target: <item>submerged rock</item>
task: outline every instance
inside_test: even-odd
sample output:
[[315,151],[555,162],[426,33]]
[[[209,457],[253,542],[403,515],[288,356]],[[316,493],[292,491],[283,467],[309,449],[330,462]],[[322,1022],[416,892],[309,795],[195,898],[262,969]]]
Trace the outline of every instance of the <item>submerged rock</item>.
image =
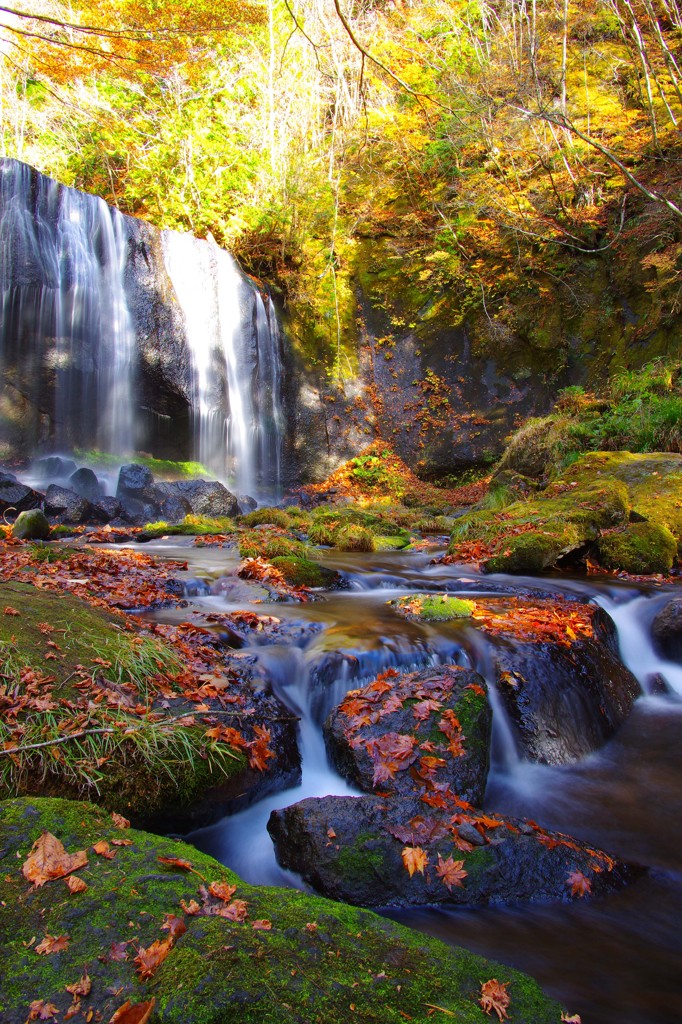
[[482,677],[472,670],[452,666],[444,668],[432,668],[401,675],[391,669],[363,689],[350,691],[344,701],[331,713],[324,726],[324,737],[331,762],[343,777],[363,791],[418,800],[422,791],[437,785],[448,786],[461,797],[472,803],[482,802],[488,773],[492,714]]
[[[0,847],[5,858],[0,884],[0,974],[0,1017],[4,1024],[23,1024],[45,1006],[50,1017],[62,1020],[76,1001],[82,1018],[107,1021],[128,1001],[138,1009],[147,1005],[156,1024],[219,1024],[266,1020],[272,1024],[325,1024],[346,1019],[350,1013],[364,1024],[400,1024],[407,1018],[421,1024],[431,1019],[433,1002],[461,1021],[485,1020],[478,1005],[482,982],[493,977],[505,981],[515,1024],[558,1024],[561,1010],[525,975],[371,914],[297,891],[249,886],[212,858],[183,843],[118,825],[106,812],[87,804],[35,799],[0,803]],[[69,855],[82,851],[83,868],[37,887],[21,873],[30,850],[44,832],[56,837]],[[63,937],[55,952],[35,953],[47,936]],[[68,879],[80,878],[80,891],[69,893]],[[72,997],[71,991],[81,980],[85,994]],[[93,851],[97,843],[105,843],[106,856]]]
[[[603,895],[625,884],[636,871],[569,836],[548,832],[526,821],[480,812],[465,804],[443,812],[422,805],[423,811],[417,815],[412,800],[367,796],[310,798],[271,813],[268,825],[281,866],[297,872],[322,895],[361,906],[474,905],[525,902],[561,902],[587,895]],[[475,846],[470,840],[472,829],[479,835]]]

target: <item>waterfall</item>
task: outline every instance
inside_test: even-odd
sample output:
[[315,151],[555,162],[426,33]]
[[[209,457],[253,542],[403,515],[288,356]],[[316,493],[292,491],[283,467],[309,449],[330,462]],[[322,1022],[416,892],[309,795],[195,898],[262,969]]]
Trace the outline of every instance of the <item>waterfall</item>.
[[127,233],[123,216],[100,199],[63,186],[14,160],[0,160],[0,276],[2,311],[0,330],[0,358],[3,370],[14,364],[21,393],[29,399],[34,417],[47,416],[52,424],[50,441],[55,447],[93,446],[123,455],[134,449],[135,431],[132,395],[135,336],[126,299],[124,279],[127,257]]
[[192,370],[192,409],[194,428],[195,457],[220,478],[228,479],[238,492],[276,495],[280,486],[283,421],[281,410],[281,341],[273,305],[239,269],[233,258],[212,240],[204,241],[187,234],[164,230],[162,243],[165,266],[183,313]]

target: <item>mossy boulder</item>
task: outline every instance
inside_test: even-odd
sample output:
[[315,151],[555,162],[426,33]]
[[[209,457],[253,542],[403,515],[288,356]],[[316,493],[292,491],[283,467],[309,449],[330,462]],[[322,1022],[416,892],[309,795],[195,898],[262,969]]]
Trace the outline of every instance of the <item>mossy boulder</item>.
[[[182,843],[131,829],[120,830],[106,812],[87,804],[35,799],[0,803],[0,845],[5,859],[0,886],[0,1017],[5,1024],[26,1024],[34,1000],[53,1005],[60,1021],[76,999],[66,989],[87,974],[90,991],[80,996],[82,1016],[107,1021],[127,1000],[136,1005],[155,999],[150,1024],[263,1024],[322,1024],[346,1018],[352,1003],[353,1018],[365,1024],[399,1024],[407,1018],[426,1024],[436,1003],[464,1024],[478,1024],[483,1017],[478,1002],[481,983],[492,976],[508,984],[514,1024],[558,1024],[561,1011],[530,979],[514,970],[444,944],[372,914],[300,892],[249,886],[213,859]],[[51,880],[38,889],[23,877],[22,867],[32,846],[44,831],[57,837],[69,853],[85,850],[88,862],[77,874],[88,888],[71,896],[63,879]],[[169,916],[180,919],[186,930],[175,937],[162,963],[146,978],[139,968],[138,952],[170,939],[163,927]],[[237,887],[230,900],[242,921],[219,915],[228,902],[210,893],[221,885]],[[43,955],[35,951],[47,935],[64,937],[61,950]],[[100,840],[109,844],[110,859],[93,851]],[[190,870],[183,870],[175,861],[188,861]],[[113,846],[121,838],[131,845]]]
[[290,534],[283,531],[276,527],[263,527],[259,529],[248,530],[238,538],[239,555],[243,558],[253,558],[260,557],[270,561],[275,558],[280,557],[309,560],[313,553],[313,549]]
[[235,524],[231,518],[222,516],[214,517],[191,514],[183,515],[182,521],[174,523],[163,520],[147,523],[136,536],[137,542],[144,542],[166,536],[217,536],[231,534],[235,529]]
[[343,585],[343,578],[339,572],[321,565],[309,559],[284,556],[277,556],[271,560],[273,565],[282,573],[287,583],[293,586],[304,586],[312,588],[329,589],[337,589]]
[[352,507],[315,510],[313,521],[309,528],[309,539],[311,543],[332,546],[347,551],[399,550],[408,546],[411,542],[412,538],[408,530],[391,519],[389,515],[378,512],[371,512]]
[[[608,567],[641,573],[669,571],[672,548],[670,534],[676,540],[679,555],[682,539],[682,455],[654,453],[634,454],[627,452],[592,452],[580,458],[542,492],[526,500],[516,502],[499,511],[474,511],[457,520],[451,536],[449,555],[466,559],[468,552],[477,551],[484,570],[491,572],[536,573],[551,568],[566,557],[575,560],[585,555],[603,551]],[[626,529],[612,541],[602,536],[617,527],[625,527],[631,518],[667,530]],[[646,564],[663,568],[640,568]]]
[[46,540],[50,534],[50,524],[44,513],[38,509],[32,509],[21,512],[13,524],[11,532],[13,537],[23,540]]
[[[272,755],[262,771],[250,767],[246,749],[212,741],[206,737],[208,716],[220,712],[214,723],[225,723],[224,688],[218,696],[191,697],[199,682],[184,688],[176,679],[186,677],[184,662],[162,636],[148,636],[130,625],[126,618],[90,606],[67,593],[57,593],[13,581],[0,586],[0,603],[11,611],[11,627],[0,641],[4,677],[12,683],[12,697],[0,698],[0,705],[17,706],[16,715],[0,721],[0,742],[29,747],[5,758],[0,783],[0,798],[19,795],[87,797],[107,808],[120,809],[136,822],[155,827],[193,827],[216,820],[243,794],[253,796],[292,785],[300,777],[300,760],[296,740],[296,720],[275,697],[242,685],[236,673],[230,686],[231,709],[249,713],[243,725],[243,740],[252,741],[254,725],[270,727]],[[207,708],[201,722],[193,714],[198,699]],[[45,547],[47,557],[67,556],[65,549]],[[206,644],[222,645],[219,635],[207,631]]]
[[[453,808],[447,813],[426,807],[416,816],[413,803],[396,797],[340,797],[309,798],[272,813],[268,825],[281,866],[297,872],[322,895],[368,907],[442,905],[472,906],[489,903],[547,902],[566,901],[580,895],[573,889],[571,876],[577,873],[586,879],[589,891],[600,896],[620,887],[634,875],[632,869],[567,836],[546,832],[532,823],[481,812],[467,805]],[[410,854],[421,858],[410,873]]]
[[623,570],[634,575],[647,574],[669,574],[676,559],[678,551],[678,541],[667,527],[656,523],[642,522],[627,524],[625,528],[602,535],[598,543],[598,555],[600,564],[607,569]]
[[472,803],[480,803],[484,796],[489,764],[492,715],[483,679],[475,672],[454,666],[433,668],[405,674],[389,671],[361,689],[350,691],[344,700],[329,716],[324,725],[324,737],[331,762],[343,777],[363,791],[410,797],[418,802],[422,794],[420,774],[426,771],[431,783],[447,786]]
[[453,597],[445,593],[414,594],[389,602],[401,614],[416,621],[437,622],[444,622],[471,617],[475,609],[475,603],[464,599]]

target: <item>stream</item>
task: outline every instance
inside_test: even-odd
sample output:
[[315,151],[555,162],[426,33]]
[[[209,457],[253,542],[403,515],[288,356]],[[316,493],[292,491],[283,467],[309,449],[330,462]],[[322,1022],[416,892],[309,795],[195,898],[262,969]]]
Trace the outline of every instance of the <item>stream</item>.
[[[257,656],[261,675],[283,702],[299,716],[303,774],[300,786],[267,798],[186,838],[254,884],[305,887],[299,877],[278,867],[266,826],[270,811],[308,797],[355,792],[327,763],[320,727],[328,711],[351,689],[362,685],[390,665],[405,669],[454,662],[475,668],[485,676],[491,640],[462,622],[423,625],[400,618],[386,602],[414,591],[443,591],[469,597],[534,591],[538,596],[571,595],[600,604],[616,623],[622,660],[639,680],[643,693],[623,727],[606,746],[576,764],[554,767],[528,763],[519,756],[501,701],[491,692],[494,713],[492,759],[484,806],[487,810],[531,818],[547,828],[565,832],[650,869],[635,884],[605,899],[564,904],[446,910],[438,909],[385,910],[389,917],[527,972],[585,1024],[669,1024],[682,1016],[682,666],[659,658],[651,647],[648,626],[675,589],[622,582],[611,578],[555,576],[540,579],[479,575],[467,567],[430,565],[434,553],[397,552],[355,555],[329,551],[323,553],[321,562],[344,573],[350,588],[325,594],[323,601],[306,604],[257,604],[258,612],[298,622],[322,623],[323,627],[299,646],[261,645],[248,650]],[[147,552],[189,560],[189,575],[212,583],[236,567],[238,557],[228,550],[189,547],[176,539],[147,545]],[[181,613],[234,611],[246,605],[213,595],[190,598],[191,606]],[[664,677],[668,687],[665,697],[655,692],[654,676]],[[315,679],[324,665],[325,686]],[[351,657],[333,659],[337,650]]]

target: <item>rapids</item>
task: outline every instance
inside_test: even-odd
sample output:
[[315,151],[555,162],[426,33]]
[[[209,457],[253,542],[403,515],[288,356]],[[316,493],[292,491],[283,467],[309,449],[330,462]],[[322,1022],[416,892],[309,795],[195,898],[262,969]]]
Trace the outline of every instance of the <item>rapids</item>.
[[[253,884],[304,886],[300,879],[278,867],[265,826],[271,810],[307,797],[353,792],[328,765],[320,732],[320,721],[349,688],[357,687],[390,665],[406,668],[452,661],[474,667],[485,676],[492,640],[462,623],[419,624],[401,619],[385,602],[417,590],[444,590],[463,596],[535,592],[539,596],[570,594],[602,605],[616,623],[622,660],[638,678],[643,692],[626,724],[606,746],[576,764],[555,767],[526,763],[519,755],[501,700],[492,695],[494,714],[492,763],[484,805],[487,810],[533,818],[545,827],[566,832],[650,869],[637,883],[607,899],[569,904],[451,910],[386,911],[387,915],[528,972],[586,1024],[662,1024],[682,1020],[680,972],[682,888],[682,667],[657,657],[649,640],[649,623],[674,588],[638,586],[613,579],[554,577],[540,579],[480,576],[465,567],[429,565],[429,556],[417,553],[344,554],[325,552],[323,562],[345,573],[350,589],[326,594],[324,601],[303,605],[261,604],[258,611],[293,620],[321,622],[325,628],[299,647],[255,646],[264,680],[299,717],[304,776],[299,787],[279,793],[188,837],[195,845],[217,857]],[[159,555],[189,557],[189,573],[212,581],[233,569],[237,556],[217,549],[196,549],[166,542],[153,545]],[[192,599],[194,610],[229,611],[238,608],[219,595]],[[322,670],[329,683],[329,652],[341,650],[350,656],[337,665],[331,687],[316,686]],[[653,694],[655,675],[666,680],[665,696]]]

